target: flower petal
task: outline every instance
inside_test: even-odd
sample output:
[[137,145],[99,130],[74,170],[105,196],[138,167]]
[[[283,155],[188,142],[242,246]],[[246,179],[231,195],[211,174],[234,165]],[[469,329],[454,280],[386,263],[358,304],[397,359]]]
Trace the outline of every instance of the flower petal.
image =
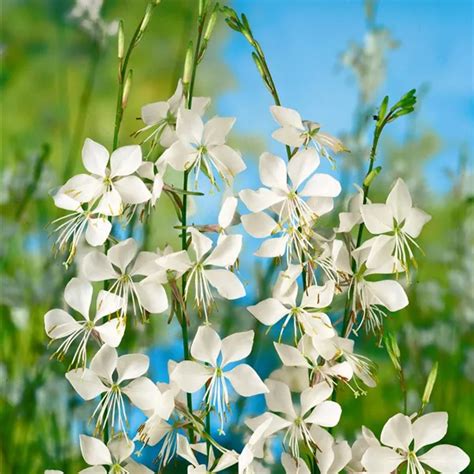
[[404,181],[400,178],[398,178],[395,183],[387,198],[386,203],[391,207],[393,216],[399,224],[404,220],[405,220],[409,212],[412,207],[412,200],[408,189]]
[[205,254],[212,248],[212,240],[194,228],[192,227],[188,230],[191,235],[191,245],[196,255],[198,261],[202,259]]
[[79,174],[69,179],[61,188],[61,194],[64,194],[70,198],[81,203],[89,202],[99,196],[104,189],[104,186],[101,180],[87,174]]
[[109,258],[110,262],[121,270],[122,274],[125,274],[128,266],[137,254],[138,249],[138,245],[136,241],[132,238],[127,239],[122,241],[110,248],[107,253],[107,257]]
[[336,426],[340,419],[341,414],[342,410],[340,405],[335,402],[327,400],[328,401],[324,401],[315,407],[310,415],[306,420],[307,423],[313,423],[319,426],[328,427],[332,427]]
[[123,298],[111,292],[103,290],[100,290],[97,297],[96,310],[96,315],[93,321],[97,321],[105,316],[109,315],[119,310],[123,305]]
[[110,320],[103,324],[99,326],[95,326],[95,330],[100,336],[100,338],[104,344],[114,348],[119,346],[124,334],[125,330],[125,326],[124,321],[118,318]]
[[140,145],[128,145],[119,148],[113,151],[110,158],[111,173],[109,177],[113,178],[119,176],[127,176],[133,174],[140,166],[142,162],[142,153]]
[[100,377],[109,381],[112,382],[112,376],[117,366],[118,357],[117,352],[114,348],[107,345],[103,345],[96,354],[91,361],[90,368],[92,371]]
[[238,203],[238,199],[233,196],[229,196],[224,199],[222,204],[221,209],[218,216],[218,223],[221,228],[225,229],[233,224],[234,219]]
[[149,367],[149,357],[143,354],[128,354],[119,357],[117,361],[117,369],[118,378],[117,382],[119,383],[124,380],[135,379],[145,374]]
[[240,395],[246,397],[257,395],[257,394],[268,393],[269,390],[253,368],[246,364],[240,364],[231,370],[224,373],[225,377],[229,380],[236,392]]
[[317,384],[304,390],[301,394],[301,413],[302,415],[306,414],[309,410],[318,405],[321,404],[330,397],[333,391],[332,387],[328,383],[324,382],[321,382]]
[[443,444],[432,448],[424,454],[418,457],[419,461],[440,472],[445,473],[458,473],[463,471],[469,466],[470,460],[469,456],[461,449],[455,446]]
[[103,214],[107,216],[117,216],[121,214],[123,210],[122,199],[120,193],[114,188],[112,188],[103,194],[95,210],[97,212]]
[[282,126],[289,126],[294,127],[300,129],[304,128],[300,114],[294,109],[288,108],[281,106],[274,105],[270,107],[270,111],[275,120]]
[[65,376],[77,393],[85,400],[91,400],[107,390],[107,388],[101,381],[94,371],[85,367],[84,369],[75,369],[66,373]]
[[402,230],[413,238],[417,238],[419,236],[424,225],[431,220],[431,216],[422,210],[417,208],[411,208],[406,218],[405,223]]
[[361,461],[368,473],[389,474],[396,470],[399,465],[406,459],[391,449],[386,447],[378,447],[372,446],[367,449],[363,456]]
[[213,369],[210,368],[196,362],[190,361],[183,361],[178,364],[170,375],[172,380],[180,387],[180,389],[188,393],[194,393],[204,386],[207,381],[212,377]]
[[246,169],[245,163],[241,157],[240,153],[227,145],[217,145],[208,149],[208,153],[211,158],[214,165],[226,181],[232,181],[235,176]]
[[250,211],[255,212],[260,212],[287,198],[281,193],[279,194],[269,189],[265,188],[260,188],[256,191],[249,189],[245,189],[239,192],[239,197],[244,203]]
[[406,294],[402,286],[397,281],[391,280],[383,280],[385,281],[371,282],[367,282],[367,285],[373,298],[372,304],[380,304],[386,307],[390,312],[395,312],[407,306],[409,302]]
[[173,143],[169,148],[167,148],[161,156],[159,161],[168,163],[171,167],[178,171],[184,171],[192,167],[198,156],[198,153],[195,148],[191,145],[178,140]]
[[204,261],[204,265],[213,265],[221,267],[227,267],[233,265],[237,259],[242,247],[242,235],[224,235],[219,241],[216,246],[210,254]]
[[52,339],[57,339],[67,337],[76,331],[81,329],[82,326],[70,315],[65,311],[61,309],[52,309],[45,314],[44,318],[45,332]]
[[204,276],[223,298],[230,300],[238,299],[244,297],[246,293],[243,285],[237,276],[229,270],[223,269],[212,269],[208,270],[204,270]]
[[414,451],[416,452],[423,447],[437,442],[443,438],[446,435],[448,427],[448,414],[445,412],[434,412],[422,416],[415,421],[412,426],[414,441]]
[[131,381],[127,386],[122,389],[122,393],[126,394],[132,403],[141,410],[148,410],[152,409],[159,391],[156,385],[149,379],[145,377],[140,377]]
[[191,110],[182,108],[178,110],[176,132],[180,140],[186,143],[197,145],[201,145],[204,131],[204,124],[199,114]]
[[144,280],[134,286],[138,296],[140,305],[147,311],[152,314],[161,313],[168,308],[168,299],[164,286],[153,281]]
[[364,223],[371,234],[376,234],[386,233],[393,230],[393,215],[390,207],[384,204],[366,204],[361,206],[360,210]]
[[111,279],[115,279],[119,277],[118,273],[115,271],[106,255],[101,252],[97,251],[90,251],[85,257],[83,261],[83,271],[86,278],[90,281],[102,281]]
[[80,446],[82,455],[86,463],[92,466],[103,465],[111,465],[113,464],[111,456],[109,450],[105,444],[100,440],[96,438],[84,435],[80,435]]
[[407,451],[412,440],[413,440],[412,425],[409,417],[400,413],[391,417],[385,424],[382,430],[380,439],[383,444],[390,447]]
[[217,358],[221,350],[221,339],[215,330],[208,326],[200,326],[197,331],[191,346],[191,355],[198,360],[209,364],[215,368],[217,364]]
[[290,177],[292,184],[292,188],[295,190],[317,169],[320,163],[319,156],[314,148],[308,148],[296,153],[291,159],[288,164],[288,176]]
[[86,137],[82,150],[82,159],[85,169],[91,173],[99,176],[104,177],[106,168],[109,158],[109,153],[107,149],[102,145]]
[[221,346],[222,358],[221,367],[223,367],[230,363],[244,359],[251,353],[254,339],[254,333],[253,329],[248,331],[240,332],[229,335],[222,340],[222,348]]
[[119,193],[124,203],[133,205],[138,204],[145,203],[151,199],[152,195],[145,184],[139,177],[135,176],[127,176],[122,178],[115,181],[114,184],[116,189]]
[[264,241],[259,248],[254,254],[256,256],[269,258],[282,256],[285,253],[288,240],[288,235],[284,235],[276,238],[271,238]]
[[266,385],[270,391],[265,396],[266,402],[269,410],[287,415],[294,420],[297,416],[293,404],[290,389],[285,383],[276,380],[268,379],[266,381]]
[[272,138],[279,142],[292,147],[299,147],[303,145],[305,140],[304,136],[303,136],[301,131],[293,127],[288,126],[284,126],[276,130],[272,134]]
[[151,103],[146,105],[142,107],[141,112],[141,117],[143,122],[147,125],[154,125],[163,120],[166,119],[169,108],[169,104],[163,100],[159,102]]
[[241,216],[241,221],[245,230],[249,234],[253,237],[258,238],[264,238],[269,236],[274,231],[277,226],[277,224],[275,220],[267,214],[263,212],[254,213],[248,214]]
[[331,176],[327,174],[319,173],[315,173],[307,182],[300,194],[303,196],[320,197],[335,197],[339,195],[341,191],[341,186],[338,180]]
[[235,123],[236,119],[232,117],[220,117],[216,116],[207,121],[204,126],[202,143],[207,146],[217,145],[221,145],[225,143],[227,135]]
[[332,281],[328,281],[322,286],[313,285],[306,289],[303,294],[301,304],[301,308],[325,308],[329,306],[332,302],[335,290],[335,283]]
[[296,348],[292,346],[275,342],[274,341],[274,346],[282,362],[285,366],[294,367],[304,367],[309,368],[310,366],[308,362],[300,351]]
[[288,190],[287,181],[287,167],[285,161],[280,157],[267,152],[264,152],[259,159],[259,173],[261,182],[266,186],[270,188],[274,188],[286,191]]
[[290,310],[286,307],[278,300],[274,298],[269,298],[260,302],[256,305],[248,306],[247,309],[255,318],[263,324],[270,326],[274,324],[288,314]]
[[99,246],[104,244],[109,235],[112,228],[112,224],[107,218],[103,217],[97,218],[91,218],[88,223],[85,235],[85,238],[88,244],[92,246]]
[[91,303],[93,291],[92,285],[84,279],[73,277],[65,287],[64,298],[67,304],[72,308],[80,313],[85,319],[89,319],[89,311]]
[[117,436],[109,441],[107,446],[112,456],[113,460],[117,463],[121,463],[127,459],[132,455],[135,448],[134,443],[125,436]]

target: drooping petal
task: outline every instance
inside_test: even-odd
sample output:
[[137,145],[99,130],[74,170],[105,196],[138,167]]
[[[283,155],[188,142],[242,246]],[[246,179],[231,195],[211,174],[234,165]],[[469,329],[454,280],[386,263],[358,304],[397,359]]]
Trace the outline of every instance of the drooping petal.
[[134,379],[139,377],[145,374],[149,367],[149,357],[143,354],[128,354],[119,357],[117,361],[117,371],[118,377],[117,382],[119,383],[124,380]]
[[107,345],[103,345],[96,354],[93,358],[90,365],[90,369],[96,374],[107,381],[112,382],[112,376],[117,366],[118,356],[117,352],[114,348]]
[[85,238],[88,244],[92,246],[99,246],[104,244],[108,237],[110,233],[112,228],[112,224],[107,218],[103,217],[97,218],[90,218],[86,229]]
[[222,354],[221,368],[225,366],[229,363],[241,360],[247,357],[250,353],[252,349],[254,337],[254,330],[235,333],[228,336],[223,339],[221,348]]
[[405,223],[402,230],[413,238],[417,238],[419,236],[424,225],[431,220],[431,216],[422,210],[417,208],[411,208],[406,218]]
[[190,463],[192,466],[197,467],[199,463],[196,458],[186,437],[182,435],[178,434],[176,442],[176,453],[181,457]]
[[405,451],[408,451],[409,446],[413,438],[412,428],[410,418],[407,416],[399,413],[391,417],[385,424],[382,430],[380,440],[385,445],[397,449],[401,449]]
[[85,462],[91,466],[104,465],[111,465],[113,464],[111,456],[109,450],[105,444],[99,439],[92,437],[84,435],[80,435],[80,445],[82,456]]
[[319,173],[315,173],[307,182],[300,194],[303,196],[318,197],[335,197],[339,195],[341,191],[341,186],[338,180],[331,176],[327,174]]
[[190,361],[183,361],[178,364],[170,375],[172,380],[180,387],[180,389],[188,393],[194,393],[204,386],[207,381],[212,377],[213,369],[210,368],[196,362]]
[[89,319],[89,311],[91,303],[93,291],[92,285],[85,279],[73,277],[65,287],[64,298],[67,304],[72,308],[80,313],[85,319]]
[[118,273],[115,271],[106,255],[101,252],[97,251],[90,251],[83,260],[83,270],[84,274],[89,281],[102,281],[111,279],[115,279],[119,277]]
[[44,317],[45,333],[52,339],[57,339],[66,337],[78,330],[80,330],[82,326],[70,315],[62,309],[54,309],[47,312]]
[[135,448],[134,443],[125,436],[117,436],[109,441],[107,446],[111,454],[114,461],[120,464],[131,456]]
[[277,224],[275,220],[267,214],[263,212],[254,213],[248,214],[241,216],[241,221],[245,230],[249,234],[253,237],[258,238],[264,238],[269,236],[274,231],[277,226]]
[[233,265],[237,259],[242,247],[242,235],[224,235],[219,241],[216,246],[210,254],[204,261],[204,265],[213,265],[221,267],[227,267]]
[[180,140],[186,143],[197,145],[201,145],[204,129],[204,125],[200,116],[194,111],[182,108],[178,110],[176,132]]
[[221,209],[218,216],[218,223],[221,228],[225,229],[233,224],[234,216],[235,216],[238,203],[238,199],[233,196],[229,196],[224,199],[222,204]]
[[305,140],[304,136],[303,136],[301,131],[293,127],[288,126],[284,126],[276,130],[272,134],[272,138],[279,142],[292,147],[298,147],[302,146]]
[[223,298],[230,300],[238,299],[244,297],[246,293],[243,285],[237,276],[231,271],[224,269],[211,269],[203,271],[204,276]]
[[367,449],[363,456],[361,461],[368,473],[389,474],[396,470],[399,465],[406,459],[392,449],[385,447],[378,447],[372,446]]
[[232,117],[220,117],[216,116],[207,121],[204,126],[202,143],[207,146],[220,145],[225,143],[227,135],[235,123],[236,119]]
[[390,207],[384,204],[366,204],[361,206],[360,210],[364,223],[369,231],[371,233],[376,235],[389,232],[393,230],[393,215]]
[[123,337],[125,330],[125,322],[118,318],[110,320],[103,324],[98,326],[96,325],[94,329],[99,335],[103,343],[111,347],[118,347]]
[[121,214],[123,210],[122,198],[119,192],[114,188],[112,188],[104,192],[95,210],[97,212],[103,214],[107,216],[117,216]]
[[274,346],[282,362],[285,366],[292,367],[305,367],[309,369],[310,365],[302,353],[296,348],[292,346],[284,344],[274,342]]
[[281,202],[287,197],[282,193],[277,193],[269,189],[265,188],[260,188],[256,191],[249,189],[245,189],[239,192],[239,197],[244,203],[250,211],[255,212],[260,212],[272,206],[277,203]]
[[133,380],[126,386],[121,391],[126,394],[132,403],[141,410],[148,410],[152,409],[159,391],[156,385],[149,379],[145,377],[140,377]]
[[86,137],[82,150],[82,159],[85,169],[91,173],[99,176],[104,177],[106,168],[109,158],[109,153],[107,149],[102,145]]
[[119,193],[122,199],[123,203],[132,205],[144,203],[148,201],[152,198],[152,194],[144,183],[139,177],[135,176],[126,176],[115,181],[114,184],[116,189]]
[[306,420],[307,423],[313,423],[325,427],[332,427],[336,426],[339,421],[342,411],[341,407],[338,403],[328,400],[321,403],[314,408],[310,415]]
[[152,314],[161,313],[168,308],[168,298],[164,286],[153,281],[144,280],[134,286],[138,296],[140,305],[147,311]]
[[288,191],[287,180],[287,167],[285,161],[280,157],[267,152],[264,152],[259,159],[259,173],[261,182],[266,186],[270,188],[274,188],[285,191]]
[[448,414],[445,412],[434,412],[422,416],[415,421],[412,426],[414,441],[414,451],[416,452],[425,446],[436,443],[446,435],[448,427]]
[[396,280],[383,280],[385,281],[371,282],[367,282],[367,285],[373,298],[372,304],[380,304],[386,307],[389,311],[394,312],[398,311],[407,306],[409,302],[406,294],[402,286]]
[[288,175],[291,180],[293,189],[297,189],[318,167],[320,162],[319,156],[314,148],[308,148],[296,153],[291,159],[288,164]]
[[285,253],[288,240],[288,235],[284,235],[276,238],[271,238],[264,241],[259,248],[254,254],[256,256],[269,258],[282,256]]
[[469,466],[470,460],[469,456],[461,449],[455,446],[443,444],[432,448],[424,454],[418,457],[419,461],[436,470],[443,473],[457,473],[462,472]]
[[80,212],[81,210],[81,203],[77,200],[69,196],[64,192],[62,188],[61,188],[52,195],[55,206],[61,209]]
[[214,367],[217,365],[217,358],[221,350],[221,340],[216,331],[209,326],[200,326],[197,331],[191,346],[191,355],[198,360],[209,364]]
[[276,380],[268,379],[265,381],[269,391],[265,396],[266,402],[269,410],[287,415],[294,420],[297,416],[293,404],[290,389],[285,383]]
[[260,378],[255,370],[247,364],[240,364],[231,370],[224,373],[225,377],[230,381],[233,387],[238,394],[245,397],[253,396],[258,394],[267,393],[269,390]]
[[132,238],[127,239],[122,241],[110,248],[107,253],[107,256],[111,263],[117,267],[121,270],[122,274],[125,274],[128,266],[137,254],[138,249],[138,245],[136,241]]
[[66,373],[65,376],[77,393],[85,400],[91,400],[107,390],[107,388],[101,381],[94,371],[85,367],[84,369],[75,369]]
[[275,120],[282,126],[289,126],[294,127],[300,129],[304,128],[300,114],[294,109],[288,108],[281,106],[274,105],[270,107],[270,111]]
[[142,162],[142,153],[140,145],[128,145],[119,148],[113,151],[110,158],[111,172],[110,177],[113,178],[119,176],[127,176],[132,174],[138,170]]
[[409,212],[412,207],[412,200],[408,189],[404,181],[400,178],[398,178],[395,183],[387,198],[386,203],[391,207],[393,216],[399,224],[404,220],[405,220]]
[[154,125],[163,120],[166,119],[169,109],[169,105],[166,101],[157,102],[148,104],[142,107],[141,112],[141,117],[143,122],[147,125]]
[[256,305],[250,306],[246,309],[258,320],[263,324],[270,326],[274,324],[288,314],[290,310],[286,307],[278,300],[274,298],[269,298],[260,302]]
[[105,316],[109,315],[119,310],[123,305],[123,298],[111,292],[103,290],[100,290],[97,297],[96,310],[96,315],[93,321],[97,321]]

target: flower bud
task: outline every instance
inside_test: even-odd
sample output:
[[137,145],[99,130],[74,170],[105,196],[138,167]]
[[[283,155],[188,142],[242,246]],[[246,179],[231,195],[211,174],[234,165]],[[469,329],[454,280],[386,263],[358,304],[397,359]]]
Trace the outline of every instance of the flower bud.
[[123,22],[121,19],[119,23],[118,34],[118,57],[121,61],[122,60],[124,56],[124,39]]
[[126,108],[131,87],[132,84],[133,72],[134,71],[130,70],[129,71],[126,78],[122,96],[122,109]]
[[205,42],[209,41],[216,23],[217,17],[217,11],[218,10],[214,9],[207,24],[206,29],[204,35],[204,40]]
[[139,32],[142,33],[144,32],[151,18],[152,12],[153,9],[156,4],[149,3],[146,9],[145,14],[140,25]]
[[400,350],[395,336],[391,333],[387,333],[384,338],[385,346],[388,354],[394,366],[398,372],[401,372],[400,357]]
[[189,84],[191,79],[192,72],[193,54],[193,46],[192,41],[188,44],[188,48],[186,54],[184,67],[183,78],[183,84],[186,88]]
[[422,400],[422,405],[424,406],[428,404],[429,403],[432,391],[437,378],[438,364],[438,362],[435,362],[428,376],[423,395]]

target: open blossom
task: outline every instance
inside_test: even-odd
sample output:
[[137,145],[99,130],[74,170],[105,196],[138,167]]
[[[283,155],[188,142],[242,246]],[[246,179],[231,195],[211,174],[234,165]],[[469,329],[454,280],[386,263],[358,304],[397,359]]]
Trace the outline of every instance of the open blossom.
[[179,109],[177,119],[176,132],[178,139],[163,154],[159,159],[165,161],[173,168],[179,171],[195,169],[195,179],[196,185],[200,170],[208,177],[212,184],[215,184],[214,168],[226,183],[230,183],[237,174],[247,168],[239,153],[226,144],[226,137],[235,122],[235,118],[214,117],[204,124],[199,114],[192,110]]
[[365,225],[370,232],[375,235],[384,234],[383,240],[385,244],[390,246],[395,257],[402,265],[405,270],[408,269],[409,261],[413,261],[414,257],[411,246],[419,247],[415,240],[420,234],[423,227],[432,217],[428,214],[412,205],[412,200],[408,189],[403,180],[399,178],[395,183],[386,200],[386,204],[373,203],[361,206],[360,211]]
[[240,361],[249,355],[253,346],[254,331],[249,331],[236,333],[221,339],[217,333],[208,326],[200,326],[191,346],[191,355],[197,361],[186,361],[180,362],[170,376],[181,389],[188,393],[194,393],[207,384],[204,400],[211,407],[215,408],[220,420],[220,431],[222,431],[226,413],[229,409],[230,398],[227,383],[229,382],[235,391],[241,396],[247,397],[268,392],[267,388],[253,368],[246,364],[242,363],[229,370],[224,370],[230,363]]
[[116,349],[104,344],[91,361],[89,368],[76,369],[66,373],[66,377],[78,394],[85,400],[91,400],[103,394],[100,402],[94,411],[92,417],[97,416],[96,432],[102,432],[108,424],[114,430],[117,426],[119,431],[126,431],[127,419],[123,395],[127,396],[133,404],[142,410],[152,409],[158,391],[157,386],[149,379],[143,376],[149,368],[149,358],[142,354],[129,354],[118,357]]
[[[301,272],[301,266],[292,265],[289,271],[280,272],[279,281],[283,279],[290,288],[285,292],[281,291],[282,287],[277,281],[272,298],[268,298],[255,305],[247,307],[248,311],[263,324],[271,326],[284,319],[280,333],[280,338],[288,323],[293,320],[295,338],[300,333],[309,335],[318,338],[332,337],[335,333],[334,329],[328,316],[319,310],[328,307],[332,301],[334,293],[334,282],[330,281],[322,286],[312,285],[305,290],[297,303],[298,286],[295,280]],[[289,276],[290,270],[293,276]]]
[[442,472],[457,473],[467,468],[470,462],[469,456],[461,449],[455,446],[444,444],[434,446],[422,454],[418,454],[420,450],[439,441],[446,435],[448,424],[448,416],[446,412],[434,412],[422,416],[413,421],[406,415],[398,414],[389,419],[382,429],[380,441],[383,445],[376,446],[370,445],[361,459],[362,464],[368,473],[388,474],[396,470],[401,464],[406,463],[407,473],[420,474],[425,473],[427,468]]
[[187,474],[211,474],[223,471],[238,462],[238,454],[234,451],[227,451],[223,453],[217,462],[212,448],[210,448],[207,465],[199,463],[194,452],[207,455],[207,450],[206,443],[199,443],[191,445],[185,436],[181,435],[177,435],[177,454],[190,463],[187,470]]
[[[131,457],[135,448],[134,443],[125,436],[121,435],[112,438],[106,445],[99,439],[81,434],[80,439],[80,444],[81,452],[85,462],[91,467],[81,470],[78,474],[106,474],[107,472],[121,474],[152,474],[153,472],[145,466],[134,461]],[[109,467],[106,470],[104,466]]]
[[142,163],[142,155],[141,148],[137,145],[124,146],[117,149],[110,155],[106,148],[93,140],[87,138],[82,149],[82,160],[85,168],[91,174],[80,174],[71,178],[61,187],[59,192],[66,195],[79,202],[89,204],[89,209],[107,216],[119,216],[123,211],[124,205],[134,205],[143,203],[151,199],[151,194],[141,179],[134,175]]
[[[358,192],[351,196],[348,203],[348,210],[339,213],[339,225],[334,231],[340,233],[346,233],[350,232],[355,226],[362,223],[363,221],[361,213],[361,207],[363,203],[363,189],[357,186]],[[370,204],[370,200],[366,201]]]
[[306,147],[311,144],[315,147],[319,154],[331,160],[330,154],[328,153],[327,148],[337,153],[343,151],[347,151],[340,140],[326,133],[320,131],[320,124],[302,119],[299,113],[293,109],[275,105],[269,108],[274,118],[281,127],[271,135],[274,139],[286,145],[298,148],[302,146]]
[[[315,222],[318,217],[331,210],[333,206],[333,198],[339,195],[341,188],[339,182],[328,174],[314,173],[319,165],[319,157],[313,149],[307,149],[296,153],[287,164],[282,158],[266,152],[261,155],[259,163],[259,172],[261,181],[266,187],[260,188],[256,191],[248,189],[243,190],[238,194],[246,206],[253,214],[244,215],[241,219],[245,229],[251,235],[258,238],[265,238],[281,233],[281,237],[276,237],[265,240],[256,253],[257,256],[268,257],[275,257],[287,254],[288,261],[295,257],[302,262],[304,255],[311,253],[312,248],[311,239],[314,233],[313,228]],[[273,212],[274,217],[269,214],[265,210]]]
[[110,346],[117,347],[121,341],[126,327],[120,318],[113,318],[103,323],[104,317],[116,312],[122,307],[122,298],[107,291],[101,290],[97,297],[95,317],[91,318],[90,314],[93,292],[93,286],[87,281],[80,278],[72,278],[65,288],[64,297],[67,304],[84,318],[79,321],[62,309],[52,309],[45,314],[44,321],[46,334],[53,340],[64,340],[54,354],[59,358],[63,358],[75,341],[79,341],[70,365],[85,367],[87,360],[87,343],[92,335]]
[[321,474],[331,474],[341,472],[351,460],[352,456],[351,449],[347,441],[338,441],[327,431],[314,424],[311,429],[311,434],[318,448],[316,452],[316,461]]
[[339,421],[341,414],[341,408],[338,403],[328,400],[332,393],[332,388],[324,381],[304,390],[300,395],[300,403],[298,407],[294,406],[289,388],[285,383],[275,380],[267,379],[265,383],[268,387],[269,391],[265,396],[269,411],[255,418],[247,420],[246,424],[252,429],[256,429],[262,422],[268,419],[272,420],[265,433],[266,438],[280,431],[285,430],[284,441],[288,446],[293,456],[299,457],[299,443],[303,442],[313,453],[316,445],[311,434],[311,426],[315,424],[324,427],[334,427]]
[[166,271],[160,268],[155,261],[157,257],[156,253],[143,251],[138,253],[138,244],[132,237],[115,245],[108,250],[106,255],[97,251],[92,251],[84,258],[83,269],[85,277],[91,281],[111,281],[108,291],[122,297],[121,317],[126,317],[129,303],[132,304],[134,314],[140,313],[144,318],[145,312],[154,313],[160,313],[168,309],[168,300],[163,284],[167,282]]
[[[178,111],[185,106],[185,98],[182,81],[180,79],[173,95],[166,101],[161,101],[148,104],[142,107],[141,112],[141,118],[146,126],[136,132],[136,134],[148,131],[148,135],[144,142],[151,142],[150,150],[152,150],[156,147],[157,143],[166,148],[171,146],[178,138],[176,132],[176,128]],[[193,97],[191,110],[201,116],[203,115],[210,102],[210,98],[204,97]]]

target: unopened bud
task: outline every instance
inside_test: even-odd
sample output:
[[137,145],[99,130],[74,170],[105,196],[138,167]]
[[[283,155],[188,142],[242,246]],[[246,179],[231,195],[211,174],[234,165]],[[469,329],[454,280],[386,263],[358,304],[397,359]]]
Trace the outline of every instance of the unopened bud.
[[127,105],[130,92],[131,88],[133,75],[133,71],[129,69],[129,71],[126,78],[122,96],[122,109],[125,109]]
[[217,11],[218,10],[214,9],[207,24],[206,29],[204,35],[204,40],[205,42],[209,41],[209,40],[211,36],[217,20]]
[[398,344],[395,336],[391,333],[387,333],[384,338],[385,346],[388,354],[394,366],[398,372],[401,372],[400,357],[400,352]]
[[183,83],[185,87],[190,83],[192,73],[193,55],[193,45],[190,41],[186,54],[184,67],[183,78]]
[[124,39],[123,22],[121,19],[119,23],[118,34],[118,57],[120,60],[123,59],[124,55]]
[[435,362],[428,376],[423,395],[422,400],[423,407],[429,403],[430,399],[437,377],[438,366],[438,362]]
[[149,3],[146,8],[145,14],[140,25],[139,31],[142,33],[144,32],[151,18],[152,12],[153,9],[156,4]]

